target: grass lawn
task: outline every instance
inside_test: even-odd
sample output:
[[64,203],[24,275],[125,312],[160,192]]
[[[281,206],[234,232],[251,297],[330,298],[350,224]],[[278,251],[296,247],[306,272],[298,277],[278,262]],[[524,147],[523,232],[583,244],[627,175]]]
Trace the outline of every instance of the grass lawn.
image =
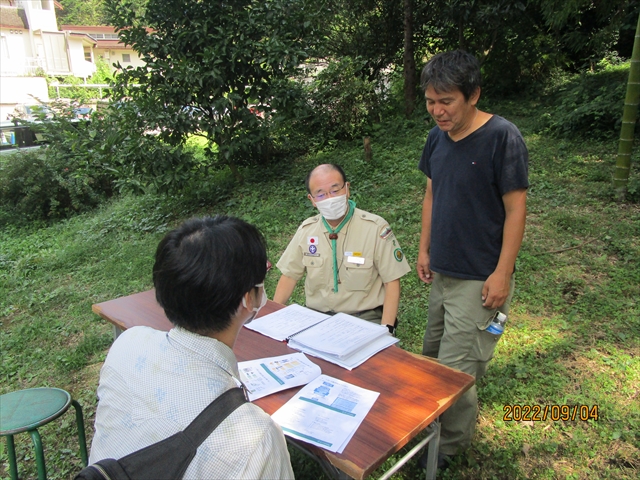
[[[464,457],[441,474],[439,478],[486,479],[549,478],[638,478],[640,471],[640,210],[638,203],[614,203],[610,178],[618,144],[581,139],[559,140],[535,133],[528,116],[506,104],[493,110],[520,126],[530,151],[530,183],[527,230],[517,264],[516,291],[508,325],[485,378],[479,382],[480,411],[474,444]],[[99,370],[113,338],[110,326],[91,312],[91,304],[151,288],[151,266],[156,245],[166,231],[192,215],[224,213],[239,216],[259,226],[268,239],[270,260],[275,264],[300,222],[315,212],[305,198],[304,175],[318,163],[335,162],[344,166],[352,186],[352,197],[360,208],[379,214],[390,222],[412,267],[416,262],[425,179],[416,166],[429,126],[421,119],[387,124],[372,137],[373,161],[364,162],[360,141],[283,165],[247,171],[243,185],[234,184],[230,175],[223,172],[211,178],[217,196],[194,202],[178,197],[118,197],[93,212],[49,225],[33,225],[26,228],[4,227],[0,234],[0,393],[37,386],[56,386],[70,391],[84,407],[89,440],[95,412]],[[68,479],[81,467],[74,428],[74,416],[69,413],[41,429],[50,479]],[[399,332],[402,348],[419,353],[425,326],[429,287],[418,280],[415,270],[403,278]],[[22,478],[34,478],[37,470],[28,434],[15,437]],[[323,478],[322,472],[311,460],[291,452],[297,478]],[[545,421],[522,420],[520,406],[550,407]],[[422,475],[413,460],[393,478],[414,479]],[[0,477],[9,478],[5,441],[0,442]],[[279,274],[273,269],[266,281],[267,292],[272,297]],[[579,406],[575,420],[561,405]],[[303,304],[301,283],[292,300]]]

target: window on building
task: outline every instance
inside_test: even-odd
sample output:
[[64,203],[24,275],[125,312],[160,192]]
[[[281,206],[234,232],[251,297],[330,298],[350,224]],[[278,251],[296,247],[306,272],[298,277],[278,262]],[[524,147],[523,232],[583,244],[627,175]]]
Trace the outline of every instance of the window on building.
[[131,54],[122,54],[122,57],[123,63],[129,63],[131,62],[130,55]]
[[84,57],[87,62],[92,62],[91,49],[87,47],[84,47]]
[[117,40],[119,39],[119,35],[115,33],[89,33],[89,36],[96,40]]

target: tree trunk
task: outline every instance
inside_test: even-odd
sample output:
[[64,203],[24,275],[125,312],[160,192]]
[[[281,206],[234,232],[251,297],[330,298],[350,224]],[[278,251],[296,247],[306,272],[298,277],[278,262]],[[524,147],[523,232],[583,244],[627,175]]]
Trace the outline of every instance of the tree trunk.
[[413,0],[403,0],[404,4],[404,92],[405,114],[408,119],[411,116],[415,107],[416,99],[416,70],[413,41]]
[[619,201],[624,201],[626,195],[631,163],[631,159],[634,137],[634,133],[640,96],[640,16],[639,14],[634,42],[624,107],[617,159],[613,177],[613,183],[616,196]]
[[370,137],[364,137],[363,142],[364,147],[365,161],[370,162],[372,159],[372,152],[371,141]]

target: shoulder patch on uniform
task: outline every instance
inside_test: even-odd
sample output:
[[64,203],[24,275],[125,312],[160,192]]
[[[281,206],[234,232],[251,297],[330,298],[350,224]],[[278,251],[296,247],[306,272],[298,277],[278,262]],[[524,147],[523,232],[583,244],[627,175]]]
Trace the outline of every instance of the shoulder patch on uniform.
[[396,248],[394,251],[394,257],[396,260],[396,261],[400,262],[403,260],[404,256],[404,255],[401,249],[400,248]]
[[390,226],[387,226],[381,231],[380,235],[380,239],[381,238],[386,240],[392,233],[392,228],[391,230]]

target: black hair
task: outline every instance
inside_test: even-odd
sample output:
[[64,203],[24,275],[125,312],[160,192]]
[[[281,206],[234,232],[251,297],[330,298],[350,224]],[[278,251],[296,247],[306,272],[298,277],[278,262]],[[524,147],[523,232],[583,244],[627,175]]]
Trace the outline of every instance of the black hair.
[[228,327],[245,294],[264,281],[267,269],[266,240],[256,227],[238,218],[218,215],[214,217],[195,218],[189,220],[163,238],[157,248],[153,270],[153,279],[158,303],[163,307],[168,318],[174,324],[196,333],[205,334],[223,331]]
[[431,58],[424,67],[421,74],[421,86],[424,91],[430,85],[438,92],[451,92],[452,90],[459,89],[467,102],[470,98],[481,85],[481,73],[479,63],[473,55],[463,50],[456,50],[438,54]]
[[305,179],[305,185],[308,193],[311,194],[310,187],[309,188],[310,179],[313,173],[317,168],[321,166],[328,167],[332,170],[336,170],[340,173],[342,177],[343,183],[346,183],[347,181],[346,175],[343,169],[339,165],[330,163],[328,164],[324,164],[316,167],[310,171],[307,175]]

